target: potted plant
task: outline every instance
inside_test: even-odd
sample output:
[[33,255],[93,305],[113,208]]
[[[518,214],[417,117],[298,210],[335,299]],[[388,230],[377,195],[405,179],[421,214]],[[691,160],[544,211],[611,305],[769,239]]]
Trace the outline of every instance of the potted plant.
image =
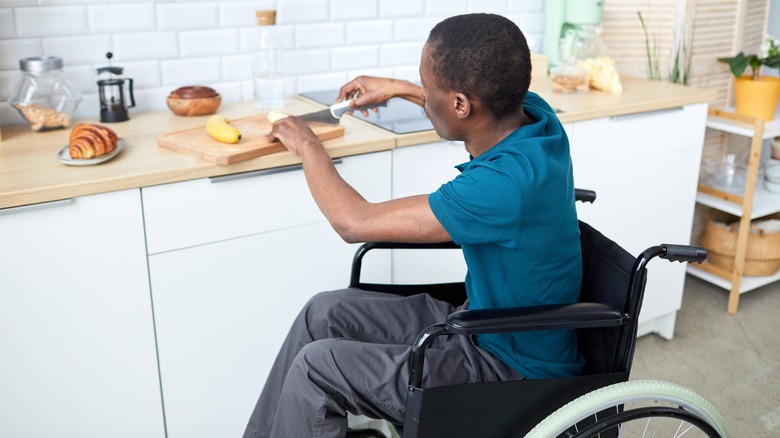
[[[761,67],[766,66],[770,68],[780,68],[780,52],[777,39],[767,34],[761,48],[761,54],[746,54],[742,52],[733,57],[718,58],[718,61],[726,63],[735,77],[734,89],[735,99],[735,111],[739,114],[760,118],[767,121],[774,120],[777,103],[780,98],[780,78],[761,75]],[[749,65],[753,74],[747,75],[742,75]]]

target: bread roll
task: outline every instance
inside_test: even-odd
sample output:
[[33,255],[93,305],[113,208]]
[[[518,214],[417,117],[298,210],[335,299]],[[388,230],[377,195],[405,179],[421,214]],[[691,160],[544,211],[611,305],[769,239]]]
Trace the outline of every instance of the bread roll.
[[109,153],[115,150],[118,141],[118,137],[114,131],[107,127],[95,124],[82,123],[74,127],[70,133],[69,144],[69,151],[71,159],[89,159],[98,157]]

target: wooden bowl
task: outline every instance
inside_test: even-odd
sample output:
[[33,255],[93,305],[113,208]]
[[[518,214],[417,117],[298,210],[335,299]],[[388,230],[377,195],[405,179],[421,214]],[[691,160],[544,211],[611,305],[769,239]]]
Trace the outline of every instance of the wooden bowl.
[[167,101],[168,106],[175,114],[185,116],[196,116],[212,114],[218,109],[221,103],[221,97],[215,90],[208,87],[198,86],[182,87],[174,91],[168,96]]

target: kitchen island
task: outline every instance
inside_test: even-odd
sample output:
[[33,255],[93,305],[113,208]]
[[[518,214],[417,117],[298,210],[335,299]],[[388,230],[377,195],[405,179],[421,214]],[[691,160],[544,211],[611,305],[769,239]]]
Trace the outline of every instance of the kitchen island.
[[[72,167],[57,162],[56,154],[67,142],[67,130],[33,134],[25,127],[3,127],[0,154],[0,326],[0,435],[192,437],[235,436],[241,433],[292,318],[313,292],[346,286],[354,246],[341,242],[312,202],[295,155],[283,152],[223,167],[156,146],[158,134],[205,125],[206,117],[183,118],[166,111],[131,115],[131,121],[111,125],[128,145],[116,158],[98,166]],[[571,140],[576,186],[598,191],[596,204],[578,206],[580,216],[633,253],[660,242],[688,243],[707,108],[711,92],[625,77],[623,94],[560,95],[551,93],[549,81],[532,86],[556,108]],[[343,176],[371,202],[431,191],[456,173],[452,166],[469,158],[461,144],[443,141],[433,132],[397,135],[353,118],[344,118],[345,136],[324,142]],[[671,337],[684,281],[683,265],[652,264],[641,329]],[[369,280],[405,281],[433,273],[436,280],[462,277],[462,257],[455,256],[429,270],[396,255],[381,255],[366,265]],[[235,118],[258,113],[251,103],[224,104],[219,113]],[[322,107],[297,96],[288,100],[285,112],[299,115]]]

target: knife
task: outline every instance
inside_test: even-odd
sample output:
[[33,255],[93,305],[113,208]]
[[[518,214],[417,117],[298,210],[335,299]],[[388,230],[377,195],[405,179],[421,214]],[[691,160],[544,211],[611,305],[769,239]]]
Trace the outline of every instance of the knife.
[[388,102],[375,103],[359,107],[352,108],[349,106],[352,100],[348,100],[331,105],[332,106],[326,109],[298,116],[301,119],[308,122],[320,122],[330,124],[339,124],[341,116],[345,113],[351,111],[360,111],[380,107],[386,107]]

